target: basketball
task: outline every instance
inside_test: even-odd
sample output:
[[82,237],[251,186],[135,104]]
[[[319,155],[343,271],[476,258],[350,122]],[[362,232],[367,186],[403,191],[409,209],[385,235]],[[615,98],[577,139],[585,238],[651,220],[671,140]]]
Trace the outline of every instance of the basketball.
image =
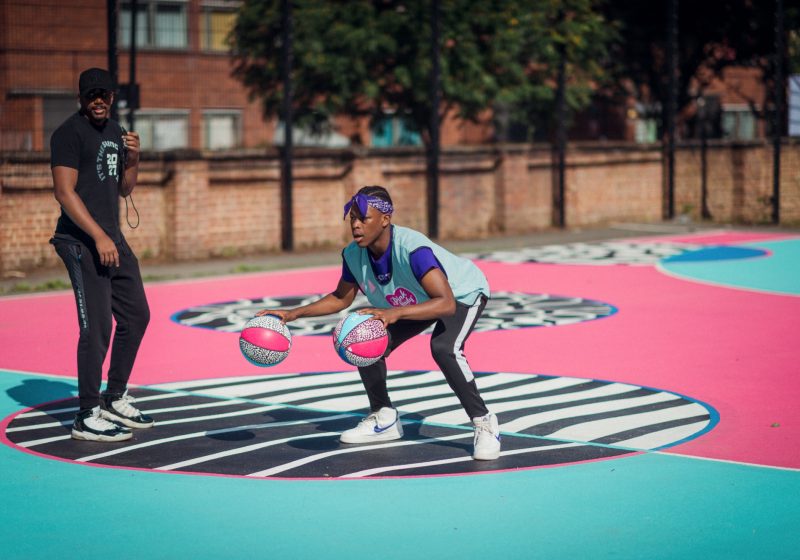
[[388,346],[388,334],[382,322],[367,314],[350,313],[339,322],[333,331],[333,341],[336,352],[346,363],[359,367],[371,365],[381,359]]
[[241,352],[250,363],[260,367],[274,366],[282,361],[288,356],[291,345],[291,334],[288,328],[277,316],[271,315],[255,316],[246,323],[240,334],[239,343]]

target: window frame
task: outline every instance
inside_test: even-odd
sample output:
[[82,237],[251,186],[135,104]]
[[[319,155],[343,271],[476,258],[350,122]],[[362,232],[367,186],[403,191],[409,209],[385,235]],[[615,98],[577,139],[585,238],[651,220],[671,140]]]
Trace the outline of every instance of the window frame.
[[[243,147],[243,111],[239,109],[204,109],[201,116],[203,135],[202,141],[203,149],[212,151],[221,150],[237,149]],[[216,148],[210,147],[210,131],[209,129],[210,123],[209,117],[234,117],[234,126],[233,128],[235,140],[234,145],[226,147]]]
[[[138,0],[137,14],[144,12],[146,21],[146,27],[145,32],[146,40],[143,44],[137,41],[136,48],[151,51],[156,50],[181,51],[190,50],[189,21],[190,12],[189,7],[189,0]],[[180,6],[182,14],[183,32],[181,45],[169,45],[157,44],[156,22],[157,18],[157,9],[159,5]],[[119,6],[120,16],[118,20],[118,40],[120,48],[130,49],[130,26],[123,31],[122,12],[127,11],[130,15],[130,0],[123,0]],[[137,25],[137,38],[141,32]],[[132,20],[129,14],[128,18]]]
[[[185,120],[185,128],[186,134],[184,146],[176,146],[165,148],[159,148],[155,146],[146,146],[144,142],[144,134],[139,134],[142,141],[142,150],[150,152],[163,152],[172,150],[189,149],[191,146],[191,110],[182,108],[149,108],[145,109],[138,109],[135,113],[135,123],[138,123],[142,120],[149,120],[154,122],[161,118],[179,118]],[[119,114],[121,124],[126,127],[129,123],[128,114],[129,110],[120,110]],[[155,145],[155,131],[153,128],[152,135],[153,142]],[[138,124],[132,130],[140,132]]]
[[[750,141],[759,139],[759,125],[757,115],[754,114],[750,106],[742,104],[728,104],[722,106],[720,116],[720,123],[722,138],[726,140],[739,141]],[[744,138],[741,134],[743,123],[742,116],[747,116],[750,120],[750,127],[752,135]],[[734,117],[733,129],[726,126],[726,118]]]
[[199,50],[204,53],[209,54],[228,54],[230,49],[216,49],[212,47],[210,18],[213,13],[228,13],[235,14],[242,5],[242,0],[207,0],[201,3],[199,10],[200,15],[199,28]]

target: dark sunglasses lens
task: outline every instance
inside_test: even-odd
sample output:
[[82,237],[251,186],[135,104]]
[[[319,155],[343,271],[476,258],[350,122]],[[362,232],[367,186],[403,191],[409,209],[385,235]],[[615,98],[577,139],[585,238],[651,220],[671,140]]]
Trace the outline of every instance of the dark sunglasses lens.
[[97,99],[98,97],[102,99],[107,102],[111,99],[111,92],[104,90],[91,90],[86,94],[85,98],[90,101]]

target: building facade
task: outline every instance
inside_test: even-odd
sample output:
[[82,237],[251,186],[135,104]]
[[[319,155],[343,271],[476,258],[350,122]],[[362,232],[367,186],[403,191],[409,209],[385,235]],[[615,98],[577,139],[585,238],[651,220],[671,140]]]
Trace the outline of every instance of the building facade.
[[[231,76],[233,66],[227,39],[241,0],[137,0],[135,81],[139,86],[139,109],[135,111],[133,127],[141,136],[144,150],[159,151],[183,148],[209,150],[264,147],[282,143],[283,129],[275,119],[264,119],[258,100],[250,100],[243,86]],[[81,70],[94,66],[108,68],[108,0],[0,0],[0,151],[47,151],[51,132],[77,107],[77,77]],[[422,144],[418,134],[411,131],[402,117],[389,112],[375,124],[339,119],[330,134],[316,137],[298,129],[293,136],[296,144],[342,147],[352,144],[381,147]],[[131,79],[132,2],[117,0],[118,81],[123,87],[118,105],[120,121],[130,127],[124,87]],[[492,130],[488,124],[478,125],[445,119],[441,136],[442,145],[475,144],[491,140]]]

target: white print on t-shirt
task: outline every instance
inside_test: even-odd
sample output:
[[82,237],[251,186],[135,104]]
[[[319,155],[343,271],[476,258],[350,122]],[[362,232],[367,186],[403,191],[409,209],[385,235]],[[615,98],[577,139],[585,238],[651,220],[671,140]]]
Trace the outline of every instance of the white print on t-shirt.
[[106,158],[108,171],[111,176],[116,176],[117,172],[117,166],[118,154],[114,153],[109,153]]
[[96,170],[100,181],[104,181],[109,177],[118,178],[118,172],[119,145],[115,142],[110,140],[106,140],[101,143],[96,160]]

